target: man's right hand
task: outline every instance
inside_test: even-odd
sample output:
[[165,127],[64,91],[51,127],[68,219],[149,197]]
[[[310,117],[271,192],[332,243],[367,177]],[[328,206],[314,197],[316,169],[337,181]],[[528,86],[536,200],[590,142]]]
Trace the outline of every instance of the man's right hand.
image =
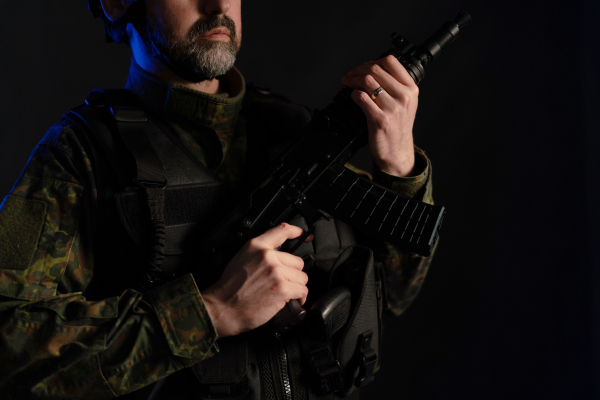
[[[286,223],[282,223],[259,236],[248,241],[229,263],[219,281],[202,292],[202,296],[209,315],[220,337],[236,335],[256,328],[267,322],[292,299],[298,299],[301,305],[305,303],[308,292],[307,284],[308,276],[303,272],[304,262],[300,257],[276,250],[287,240],[300,237],[304,232],[301,228]],[[311,241],[314,236],[310,235],[306,242]]]

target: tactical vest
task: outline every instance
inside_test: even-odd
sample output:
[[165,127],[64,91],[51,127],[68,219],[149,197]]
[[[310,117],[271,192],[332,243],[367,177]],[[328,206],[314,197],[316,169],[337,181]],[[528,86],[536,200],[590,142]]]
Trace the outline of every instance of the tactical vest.
[[[228,206],[228,199],[235,198],[236,189],[227,187],[189,152],[167,125],[157,115],[146,115],[138,100],[128,91],[93,91],[84,104],[64,116],[79,128],[76,132],[92,163],[97,191],[97,205],[93,211],[94,229],[94,276],[85,295],[92,300],[121,294],[123,290],[132,286],[148,266],[148,254],[160,258],[162,278],[192,272],[201,291],[217,281],[224,266],[199,265],[196,250],[205,232],[216,223]],[[358,398],[359,388],[370,382],[379,368],[384,294],[382,265],[374,263],[371,249],[357,246],[353,231],[340,220],[317,221],[314,242],[302,244],[295,253],[306,260],[305,271],[309,276],[309,297],[306,305],[314,309],[300,325],[283,333],[275,333],[269,324],[238,336],[218,339],[219,352],[214,356],[189,368],[177,372],[153,385],[125,396],[132,399],[195,399],[302,400],[344,398]],[[261,96],[249,88],[242,109],[248,137],[248,157],[245,171],[257,171],[267,167],[266,160],[274,158],[293,134],[308,121],[308,114],[300,107],[285,102],[261,101]],[[305,220],[297,215],[290,223],[307,229]],[[145,140],[139,140],[140,125],[145,131]],[[294,243],[288,240],[281,250],[290,249]]]

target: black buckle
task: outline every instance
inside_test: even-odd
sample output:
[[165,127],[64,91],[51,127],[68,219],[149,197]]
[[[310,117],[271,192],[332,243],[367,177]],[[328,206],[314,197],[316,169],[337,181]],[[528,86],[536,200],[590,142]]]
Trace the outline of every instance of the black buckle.
[[141,180],[137,178],[133,178],[133,183],[143,188],[144,189],[152,189],[150,190],[159,189],[165,189],[168,183],[166,179],[162,182],[153,181],[147,180]]
[[314,378],[316,385],[316,390],[320,396],[326,395],[340,391],[343,386],[343,379],[341,367],[338,361],[334,359],[328,346],[310,352],[311,358],[311,363],[314,369]]
[[365,332],[359,336],[359,347],[357,351],[359,360],[358,359],[360,371],[355,381],[355,385],[360,388],[373,381],[374,379],[374,369],[376,364],[377,356],[376,352],[371,346],[373,331],[371,330]]
[[110,108],[112,114],[116,121],[121,122],[146,122],[148,119],[146,114],[144,110],[140,108],[134,107],[114,107],[114,106]]

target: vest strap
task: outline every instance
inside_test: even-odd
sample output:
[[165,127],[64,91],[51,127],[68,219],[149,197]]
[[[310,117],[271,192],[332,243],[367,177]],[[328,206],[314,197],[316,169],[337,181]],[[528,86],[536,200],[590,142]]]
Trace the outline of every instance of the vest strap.
[[139,99],[129,91],[125,89],[102,89],[92,91],[86,100],[87,104],[91,106],[108,105],[115,120],[122,139],[136,163],[136,170],[135,177],[140,184],[145,187],[164,187],[167,183],[166,175],[163,165],[149,139],[146,130],[147,115]]
[[166,228],[164,214],[165,195],[164,190],[167,184],[166,173],[164,167],[153,146],[147,133],[146,126],[148,119],[147,115],[139,99],[127,89],[100,89],[92,91],[86,100],[86,104],[95,107],[109,106],[121,137],[135,162],[136,169],[134,178],[137,183],[145,189],[146,198],[154,231],[154,236],[147,264],[141,276],[134,285],[136,289],[143,292],[164,282],[166,277],[161,268],[164,259],[165,237]]

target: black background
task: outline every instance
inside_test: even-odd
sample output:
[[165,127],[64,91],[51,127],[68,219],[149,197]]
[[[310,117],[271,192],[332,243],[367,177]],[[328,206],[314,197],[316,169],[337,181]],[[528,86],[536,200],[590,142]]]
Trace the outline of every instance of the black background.
[[[597,158],[600,84],[595,72],[600,71],[600,35],[594,20],[600,10],[598,1],[495,1],[369,0],[302,1],[244,0],[244,41],[237,65],[248,81],[263,84],[295,101],[313,107],[324,107],[340,86],[339,79],[357,65],[376,57],[390,46],[389,35],[394,29],[418,44],[463,7],[475,20],[430,68],[421,86],[420,103],[414,130],[416,144],[425,149],[434,165],[434,199],[448,210],[437,255],[419,297],[402,317],[390,322],[386,331],[384,368],[368,391],[372,399],[600,399],[599,371],[600,291],[596,245],[599,241],[600,163]],[[0,192],[7,194],[38,140],[69,108],[79,104],[90,90],[99,87],[121,87],[125,81],[130,57],[128,47],[104,44],[102,23],[93,20],[84,1],[72,2],[22,0],[0,3]],[[356,162],[369,167],[364,156]]]

